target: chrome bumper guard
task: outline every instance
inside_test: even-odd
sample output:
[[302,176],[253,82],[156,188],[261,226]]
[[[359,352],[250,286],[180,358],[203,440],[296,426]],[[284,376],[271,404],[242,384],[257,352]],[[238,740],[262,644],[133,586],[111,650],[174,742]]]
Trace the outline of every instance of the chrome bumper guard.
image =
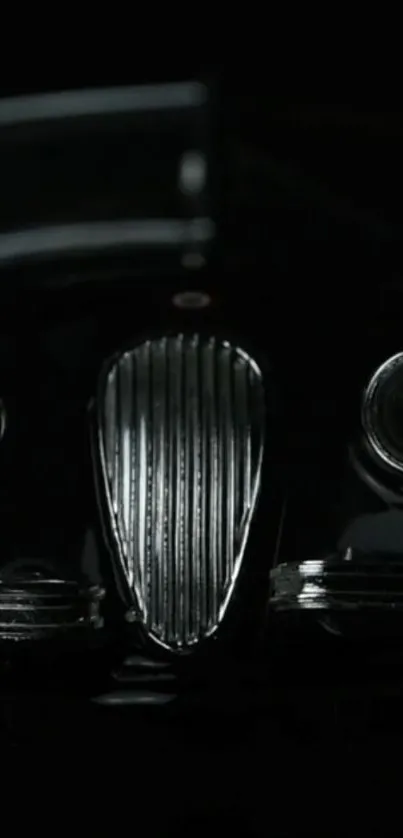
[[335,554],[324,560],[311,560],[279,565],[271,571],[272,596],[270,605],[274,611],[299,611],[310,610],[344,612],[352,612],[371,611],[389,613],[403,611],[403,562],[395,556],[373,555],[369,556],[356,553],[350,549],[343,555]]
[[100,614],[100,603],[104,594],[104,590],[96,586],[87,588],[81,587],[77,582],[54,578],[44,578],[39,575],[32,574],[31,576],[11,579],[0,578],[0,641],[28,641],[52,638],[73,631],[94,629],[102,627],[102,618]]

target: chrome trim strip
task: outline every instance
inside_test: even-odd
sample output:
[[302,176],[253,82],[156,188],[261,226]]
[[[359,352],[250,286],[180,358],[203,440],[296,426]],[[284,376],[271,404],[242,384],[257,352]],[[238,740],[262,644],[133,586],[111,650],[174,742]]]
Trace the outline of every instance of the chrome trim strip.
[[0,263],[10,263],[27,258],[67,255],[74,255],[78,252],[106,251],[120,247],[138,248],[157,247],[175,248],[179,247],[204,244],[213,239],[215,228],[213,221],[208,218],[196,218],[188,220],[182,219],[165,220],[161,219],[125,219],[113,221],[86,222],[24,229],[0,234]]
[[105,592],[100,586],[82,588],[76,583],[61,579],[44,578],[40,575],[31,574],[25,577],[21,575],[12,580],[12,562],[7,567],[7,578],[0,578],[0,641],[26,641],[49,637],[68,630],[102,628],[103,620],[100,614],[100,604]]
[[299,610],[358,611],[370,609],[386,611],[403,609],[403,562],[393,561],[384,556],[374,557],[364,557],[356,554],[349,548],[343,556],[333,556],[324,560],[310,560],[278,565],[270,574],[272,586],[271,607],[276,611]]
[[64,91],[9,98],[0,101],[0,128],[24,123],[93,116],[102,116],[132,113],[198,107],[207,101],[207,88],[200,82],[181,82],[151,85]]

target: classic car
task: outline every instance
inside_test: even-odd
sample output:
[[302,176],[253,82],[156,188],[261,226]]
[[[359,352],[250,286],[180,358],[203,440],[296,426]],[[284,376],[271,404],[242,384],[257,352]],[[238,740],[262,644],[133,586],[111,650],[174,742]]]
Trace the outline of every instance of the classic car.
[[[289,724],[293,695],[310,719],[330,721],[337,684],[349,690],[373,683],[375,671],[395,685],[402,638],[403,356],[401,337],[400,219],[392,174],[400,135],[398,119],[367,108],[283,103],[259,89],[230,89],[208,73],[193,79],[77,89],[23,91],[0,98],[0,157],[2,174],[0,240],[2,305],[0,311],[0,516],[2,543],[0,574],[0,661],[3,709],[22,707],[28,683],[31,696],[69,695],[99,727],[119,708],[163,714],[208,711],[274,713]],[[388,139],[389,157],[368,170]]]

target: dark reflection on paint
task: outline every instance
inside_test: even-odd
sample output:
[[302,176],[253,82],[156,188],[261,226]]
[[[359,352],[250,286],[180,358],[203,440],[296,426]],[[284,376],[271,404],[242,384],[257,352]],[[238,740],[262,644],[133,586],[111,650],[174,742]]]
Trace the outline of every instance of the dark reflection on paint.
[[348,547],[366,553],[390,553],[403,556],[403,511],[396,509],[390,509],[376,514],[366,514],[360,515],[348,524],[341,536],[337,546],[340,551],[345,551]]

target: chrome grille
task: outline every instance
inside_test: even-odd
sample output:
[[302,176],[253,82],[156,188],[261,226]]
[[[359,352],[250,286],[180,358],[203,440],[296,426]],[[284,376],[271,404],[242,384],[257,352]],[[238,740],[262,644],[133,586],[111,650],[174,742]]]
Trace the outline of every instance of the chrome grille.
[[155,641],[170,649],[185,649],[214,632],[223,618],[237,579],[259,488],[264,442],[264,392],[261,372],[255,362],[241,349],[219,340],[179,335],[145,342],[119,356],[108,369],[98,404],[98,424],[102,472],[112,525],[115,553],[120,563],[136,616]]

